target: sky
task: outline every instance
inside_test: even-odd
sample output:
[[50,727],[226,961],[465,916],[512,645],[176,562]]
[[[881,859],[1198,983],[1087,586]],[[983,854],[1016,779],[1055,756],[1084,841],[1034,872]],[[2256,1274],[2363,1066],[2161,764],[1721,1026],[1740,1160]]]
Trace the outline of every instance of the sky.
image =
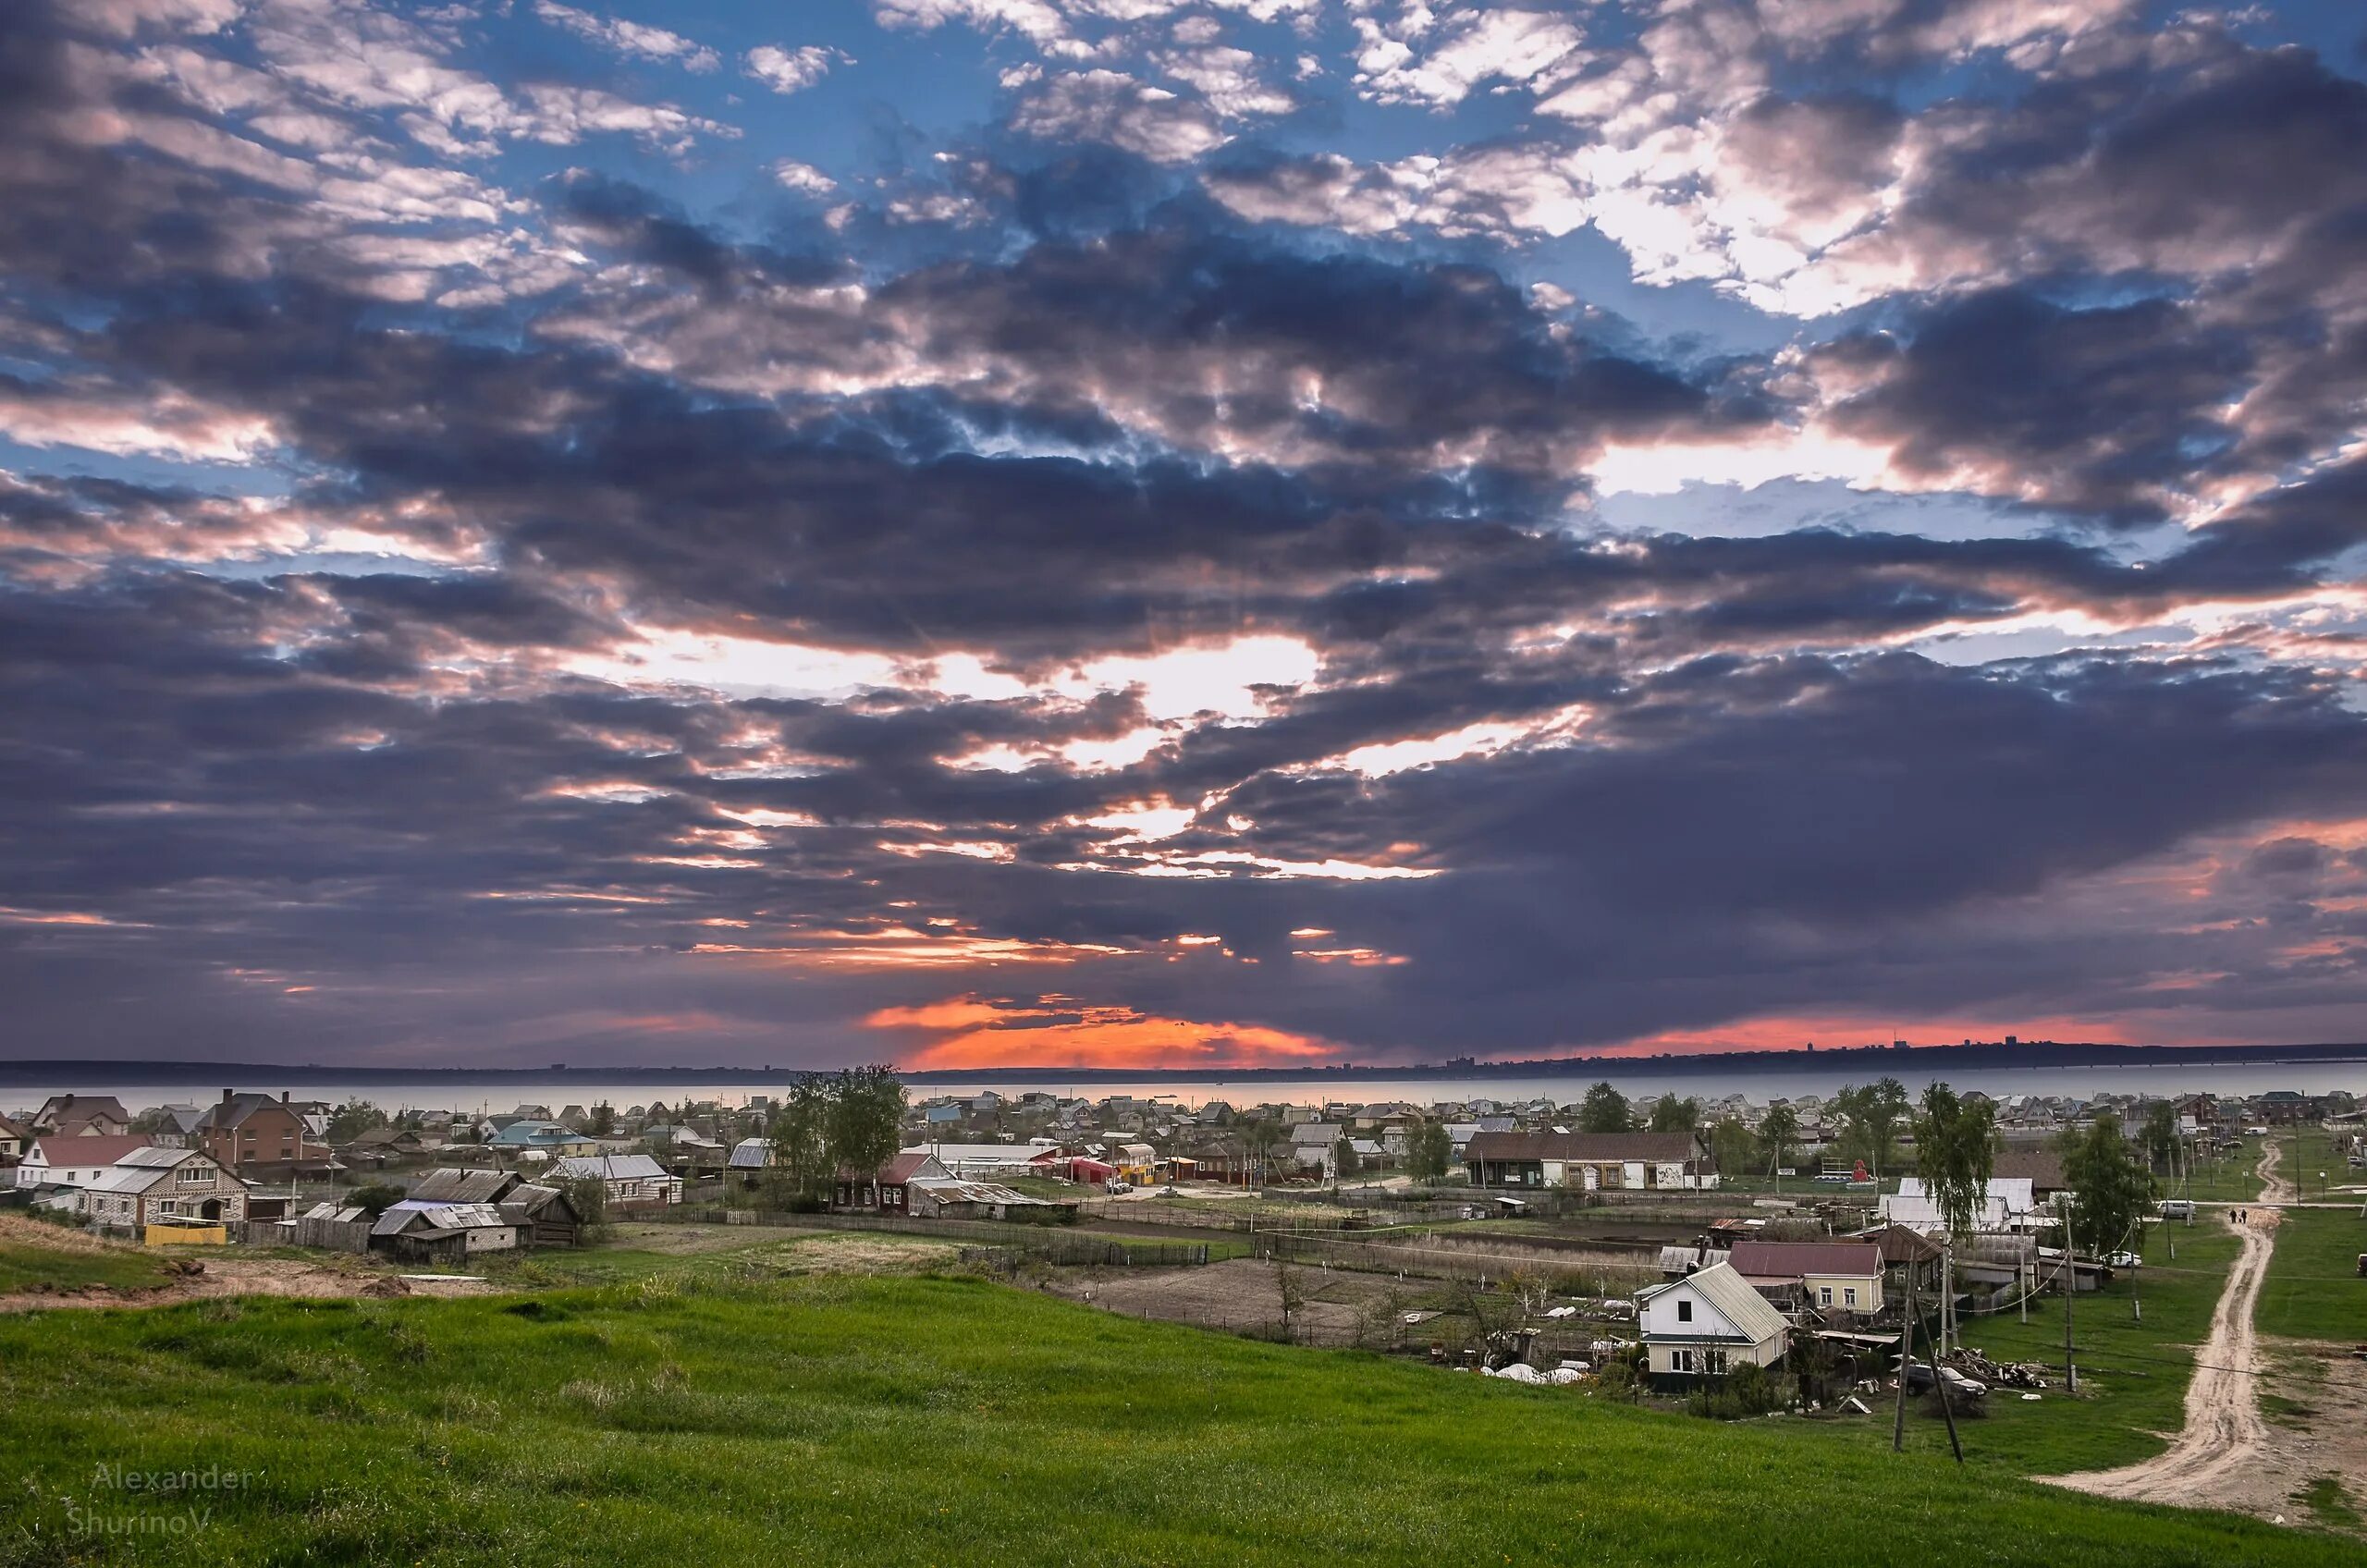
[[376,1065],[1280,1066],[2023,1037],[2189,1044],[2367,1037],[2367,18],[2351,0],[2217,8],[2129,0],[11,0],[0,23],[0,1055]]

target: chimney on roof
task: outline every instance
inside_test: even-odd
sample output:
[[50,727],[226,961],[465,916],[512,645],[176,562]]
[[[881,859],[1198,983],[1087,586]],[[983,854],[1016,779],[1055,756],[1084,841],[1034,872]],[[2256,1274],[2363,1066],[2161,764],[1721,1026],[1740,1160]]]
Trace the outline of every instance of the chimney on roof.
[[233,1098],[233,1091],[227,1088],[222,1091],[221,1101],[224,1105],[229,1104]]
[[283,1090],[279,1097],[282,1104],[285,1105],[288,1103],[289,1099],[289,1095],[288,1091]]

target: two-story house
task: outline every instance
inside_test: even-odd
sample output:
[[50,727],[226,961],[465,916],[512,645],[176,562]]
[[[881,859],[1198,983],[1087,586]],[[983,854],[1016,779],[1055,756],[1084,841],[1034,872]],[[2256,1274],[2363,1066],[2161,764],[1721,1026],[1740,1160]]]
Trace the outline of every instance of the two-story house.
[[304,1117],[283,1092],[276,1099],[267,1094],[224,1092],[220,1101],[206,1109],[190,1136],[191,1143],[239,1177],[251,1181],[287,1181],[293,1175],[322,1175],[338,1169],[328,1147],[311,1137]]
[[139,1133],[116,1136],[66,1134],[36,1137],[29,1153],[12,1172],[16,1188],[33,1194],[34,1200],[81,1213],[81,1194],[103,1177],[107,1170],[132,1151],[152,1146],[152,1139]]
[[153,1221],[173,1218],[227,1221],[245,1219],[247,1190],[244,1183],[202,1151],[185,1147],[151,1146],[130,1150],[84,1190],[84,1213],[103,1227],[137,1231]]

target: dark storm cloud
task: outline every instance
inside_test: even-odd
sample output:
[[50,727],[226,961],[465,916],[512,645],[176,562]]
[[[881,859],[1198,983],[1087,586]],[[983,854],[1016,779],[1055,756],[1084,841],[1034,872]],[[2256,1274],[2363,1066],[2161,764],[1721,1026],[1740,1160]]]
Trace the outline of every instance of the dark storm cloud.
[[2188,309],[2166,299],[2082,310],[2064,307],[2025,288],[1993,290],[1948,301],[1919,314],[1898,338],[1868,336],[1842,339],[1819,350],[1826,362],[1874,384],[1840,403],[1830,417],[1843,433],[1892,446],[1894,462],[1910,474],[1944,479],[1970,469],[1994,492],[2040,495],[2053,507],[2125,522],[2150,522],[2166,514],[2166,497],[2235,439],[2224,417],[2251,366],[2244,338],[2231,328],[2196,326]]

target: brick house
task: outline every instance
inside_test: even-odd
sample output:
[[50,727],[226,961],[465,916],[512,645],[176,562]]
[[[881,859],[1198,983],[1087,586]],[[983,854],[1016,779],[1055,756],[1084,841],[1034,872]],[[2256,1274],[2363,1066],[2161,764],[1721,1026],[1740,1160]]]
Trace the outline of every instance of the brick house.
[[90,1185],[84,1194],[84,1213],[102,1227],[136,1231],[154,1221],[169,1218],[230,1221],[246,1218],[246,1184],[201,1150],[180,1147],[152,1146],[130,1150]]
[[286,1181],[293,1175],[325,1175],[339,1169],[328,1147],[308,1137],[304,1120],[284,1092],[279,1096],[224,1090],[221,1101],[206,1109],[190,1134],[191,1143],[234,1174],[251,1181]]

